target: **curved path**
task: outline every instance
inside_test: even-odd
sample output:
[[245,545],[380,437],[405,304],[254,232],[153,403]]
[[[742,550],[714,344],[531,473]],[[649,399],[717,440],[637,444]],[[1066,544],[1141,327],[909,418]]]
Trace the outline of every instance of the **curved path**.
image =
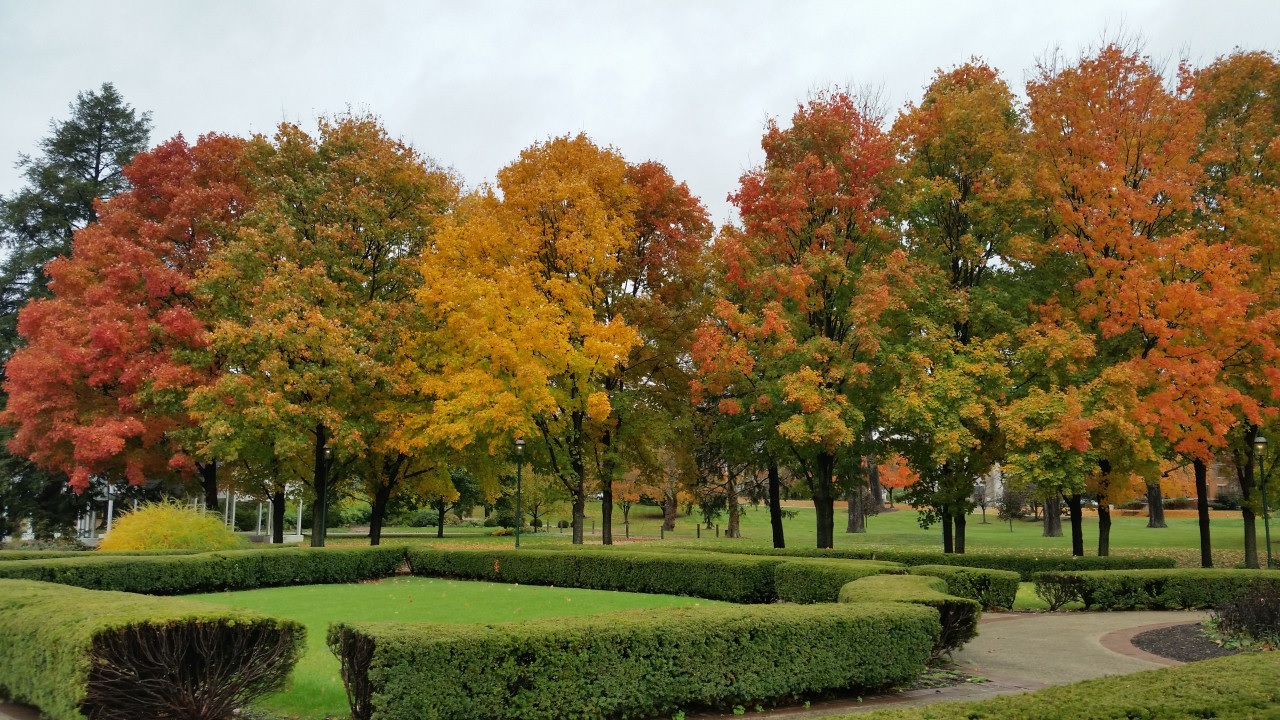
[[870,697],[863,701],[837,701],[819,704],[807,709],[786,709],[753,716],[799,720],[952,701],[979,700],[1005,694],[1018,693],[1110,675],[1118,675],[1182,664],[1141,651],[1130,643],[1131,637],[1150,629],[1203,621],[1208,613],[1183,611],[1169,612],[1138,611],[1132,612],[985,613],[979,625],[979,635],[953,656],[957,670],[989,680],[944,688],[914,690],[894,695]]
[[[1203,621],[1207,614],[1202,612],[1137,612],[988,613],[980,620],[979,635],[954,657],[956,667],[963,672],[985,678],[989,681],[936,689],[926,689],[870,698],[863,702],[839,701],[818,704],[806,709],[787,709],[761,714],[752,713],[752,717],[805,720],[891,707],[906,707],[947,701],[978,700],[1004,694],[1017,693],[1099,677],[1137,672],[1181,663],[1151,655],[1134,647],[1129,640],[1140,632],[1165,626]],[[38,720],[38,714],[27,708],[0,703],[0,720]]]

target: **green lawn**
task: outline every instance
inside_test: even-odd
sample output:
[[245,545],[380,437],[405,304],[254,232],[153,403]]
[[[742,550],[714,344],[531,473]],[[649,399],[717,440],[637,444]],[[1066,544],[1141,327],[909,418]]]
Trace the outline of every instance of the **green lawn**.
[[[1146,528],[1146,517],[1114,517],[1111,540],[1112,554],[1123,555],[1158,553],[1176,556],[1184,566],[1199,566],[1199,536],[1195,518],[1169,518],[1167,529]],[[665,540],[658,540],[661,515],[657,508],[638,506],[631,510],[631,542],[674,543],[697,546],[713,543],[738,543],[751,546],[770,546],[771,534],[767,509],[762,506],[745,506],[741,525],[743,538],[734,541],[716,537],[715,529],[696,531],[695,516],[679,516],[676,531],[665,533]],[[979,512],[971,515],[966,532],[968,552],[1019,550],[1070,554],[1070,525],[1064,520],[1064,537],[1045,538],[1039,521],[1016,521],[1011,525],[997,520],[991,511],[985,525]],[[844,509],[837,508],[835,544],[836,548],[875,545],[941,550],[940,528],[920,529],[915,511],[905,509],[874,516],[868,519],[868,533],[845,534]],[[1237,516],[1212,520],[1211,529],[1217,566],[1228,567],[1242,562],[1243,535],[1242,520]],[[814,547],[816,536],[812,506],[787,508],[796,515],[784,521],[785,540],[790,547]],[[448,544],[512,545],[513,537],[491,537],[492,529],[446,527]],[[523,533],[521,545],[531,547],[570,542],[568,532],[553,528],[548,533]],[[600,543],[599,502],[588,505],[586,544]],[[1096,554],[1097,517],[1086,515],[1084,523],[1085,552],[1090,555]],[[615,511],[615,541],[620,543],[626,540],[620,512]],[[330,545],[367,544],[365,538],[332,538]],[[411,542],[437,543],[433,531],[419,529],[423,538]],[[717,521],[723,533],[726,521],[723,514]],[[406,542],[400,537],[386,542]],[[553,513],[550,517],[553,522],[561,516]]]
[[286,691],[266,698],[259,707],[269,712],[302,718],[347,717],[349,713],[338,663],[325,644],[328,625],[336,621],[423,621],[447,623],[490,623],[600,613],[620,610],[710,604],[714,601],[685,597],[404,577],[363,584],[303,586],[187,596],[197,600],[250,609],[303,622],[308,629],[307,650],[293,674],[291,685]]

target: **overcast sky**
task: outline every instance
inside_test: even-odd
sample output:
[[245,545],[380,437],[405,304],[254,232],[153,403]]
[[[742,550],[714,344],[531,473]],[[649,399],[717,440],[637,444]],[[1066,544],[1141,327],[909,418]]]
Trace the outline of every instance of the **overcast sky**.
[[153,112],[153,143],[181,132],[192,140],[204,132],[268,133],[282,120],[304,122],[349,108],[375,112],[392,132],[461,174],[471,186],[490,180],[524,147],[553,135],[584,131],[599,143],[613,145],[632,161],[659,160],[703,199],[719,222],[731,217],[726,198],[745,169],[760,161],[759,138],[767,118],[786,120],[811,90],[836,85],[879,86],[893,111],[918,97],[935,71],[978,55],[1001,70],[1016,89],[1038,58],[1056,46],[1071,56],[1119,29],[1142,36],[1152,57],[1204,63],[1237,47],[1276,51],[1280,42],[1280,0],[1187,2],[1173,0],[867,1],[574,2],[216,1],[0,0],[0,193],[12,193],[21,183],[13,164],[21,152],[30,152],[78,92],[112,81],[132,106]]

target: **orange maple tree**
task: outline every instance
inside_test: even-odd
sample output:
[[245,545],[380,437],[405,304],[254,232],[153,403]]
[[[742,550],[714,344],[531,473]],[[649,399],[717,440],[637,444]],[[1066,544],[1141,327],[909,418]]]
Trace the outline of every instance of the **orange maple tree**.
[[193,296],[194,278],[220,246],[228,228],[248,201],[247,183],[237,166],[245,143],[234,138],[210,134],[191,146],[180,136],[138,156],[124,171],[132,189],[99,206],[99,220],[76,233],[71,256],[53,261],[47,267],[53,297],[32,302],[21,312],[19,329],[27,343],[8,363],[5,388],[10,400],[3,420],[17,428],[10,447],[48,469],[64,471],[75,489],[87,488],[91,476],[139,484],[149,479],[190,476],[199,465],[203,475],[206,504],[216,505],[216,464],[182,433],[194,424],[180,401],[191,388],[209,379],[215,368],[189,364],[184,354],[207,346],[207,325]]
[[[698,391],[719,398],[719,411],[727,416],[759,414],[776,419],[776,435],[784,441],[797,470],[809,484],[816,508],[818,548],[832,547],[836,465],[840,456],[862,457],[857,445],[867,437],[865,419],[873,399],[873,362],[890,323],[887,316],[901,305],[890,287],[909,284],[903,253],[894,249],[893,236],[886,226],[885,189],[891,184],[895,162],[894,144],[879,126],[879,119],[846,93],[822,94],[798,109],[786,129],[771,121],[763,138],[764,164],[742,175],[739,190],[729,197],[741,213],[743,228],[722,233],[714,246],[731,293],[715,302],[713,319],[699,330],[693,356],[700,372]],[[725,394],[736,385],[742,391]]]

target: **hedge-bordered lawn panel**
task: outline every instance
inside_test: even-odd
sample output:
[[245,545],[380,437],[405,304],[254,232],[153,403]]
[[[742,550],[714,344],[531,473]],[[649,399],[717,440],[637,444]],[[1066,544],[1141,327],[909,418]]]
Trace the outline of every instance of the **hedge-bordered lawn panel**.
[[330,623],[352,621],[470,623],[489,624],[644,609],[656,615],[670,608],[691,605],[718,606],[717,602],[696,598],[526,585],[505,584],[402,576],[370,583],[282,587],[195,596],[200,601],[227,605],[303,622],[309,632],[306,652],[299,662],[287,688],[260,701],[256,708],[285,717],[320,718],[345,715],[348,707],[337,660],[326,647],[326,636]]
[[282,684],[301,652],[305,632],[300,623],[188,600],[96,591],[22,580],[0,580],[0,696],[39,707],[43,716],[57,720],[80,720],[84,717],[182,717],[191,720],[214,720],[229,716],[232,710]]
[[785,699],[804,693],[843,688],[874,688],[906,681],[922,671],[939,628],[937,613],[928,608],[896,603],[843,605],[836,604],[672,609],[661,613],[638,612],[491,626],[425,624],[351,623],[332,626],[328,644],[342,659],[356,720],[467,719],[644,718],[698,706],[727,706]]

